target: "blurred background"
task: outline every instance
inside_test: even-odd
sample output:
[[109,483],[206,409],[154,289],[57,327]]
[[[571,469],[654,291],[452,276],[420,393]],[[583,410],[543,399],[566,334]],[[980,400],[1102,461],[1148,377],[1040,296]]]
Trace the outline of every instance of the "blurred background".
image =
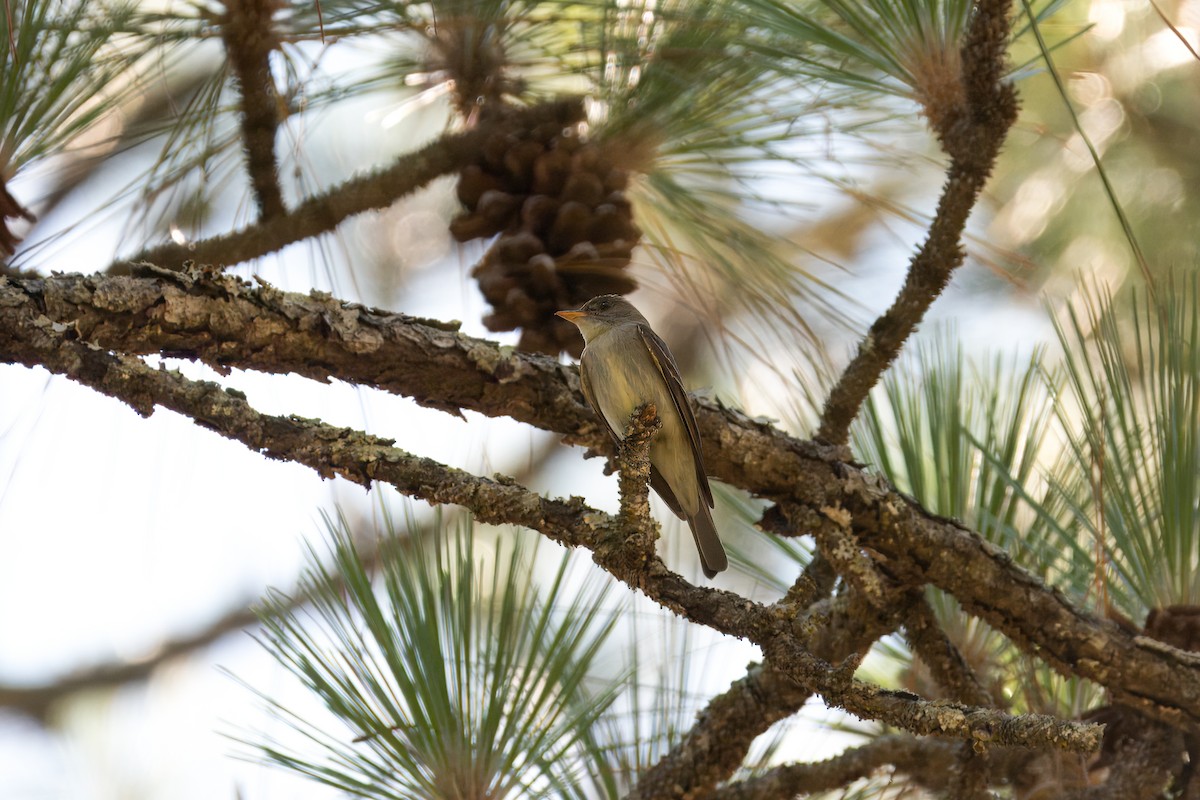
[[[633,300],[673,348],[690,387],[804,437],[810,434],[824,390],[871,320],[892,301],[935,207],[946,163],[923,118],[920,76],[864,51],[859,72],[832,57],[814,67],[772,55],[830,46],[802,28],[749,15],[765,38],[692,44],[722,54],[694,73],[690,95],[652,81],[656,37],[673,35],[672,15],[701,14],[688,3],[277,4],[279,45],[271,60],[281,111],[276,147],[286,202],[318,193],[469,123],[445,40],[477,21],[476,53],[500,45],[528,97],[586,92],[596,141],[626,136],[653,144],[631,158],[627,195],[643,237],[620,274],[637,280]],[[256,693],[302,708],[314,701],[255,638],[252,608],[270,587],[293,594],[305,563],[328,557],[331,515],[365,541],[382,529],[456,525],[384,488],[364,489],[250,452],[166,410],[143,420],[125,405],[38,369],[0,365],[0,795],[7,798],[332,797],[336,790],[263,763],[250,740],[295,734]],[[1017,9],[1011,58],[1022,111],[969,226],[968,257],[901,366],[915,380],[951,364],[957,377],[1018,373],[1043,350],[1059,348],[1051,312],[1077,299],[1082,275],[1120,295],[1136,276],[1195,265],[1200,238],[1200,2],[1067,1]],[[125,6],[9,0],[0,171],[10,193],[38,219],[8,221],[21,240],[7,262],[10,271],[91,273],[161,242],[188,243],[249,224],[255,218],[239,145],[237,91],[217,28],[223,6],[162,0]],[[292,291],[322,290],[352,302],[462,323],[463,332],[518,345],[522,331],[488,329],[495,310],[473,273],[493,244],[490,236],[458,242],[449,225],[464,210],[454,175],[405,199],[230,272]],[[262,412],[310,417],[395,439],[400,447],[479,474],[505,473],[550,496],[582,495],[599,508],[616,510],[616,479],[552,435],[502,419],[457,419],[369,389],[236,371],[226,377],[186,361],[162,359],[172,369],[239,389]],[[680,726],[756,658],[755,649],[700,632],[615,587],[604,602],[627,616],[596,667],[627,675],[633,649],[643,678],[670,673]],[[807,559],[805,546],[771,541],[753,526],[762,507],[743,494],[717,485],[717,521],[736,563],[714,583],[764,601],[778,597]],[[841,751],[860,725],[811,704],[801,720],[781,729],[767,756],[816,760]],[[89,45],[73,75],[37,60],[45,41],[24,43],[40,14],[69,15]],[[855,435],[859,456],[880,467],[900,423],[886,419],[910,386],[881,387]],[[686,531],[658,504],[667,564],[698,580],[699,568]],[[526,531],[482,529],[473,538],[481,558],[538,538]],[[885,641],[867,666],[893,681],[913,667],[899,642]],[[929,3],[938,30],[953,47],[966,7]],[[529,576],[552,575],[560,555],[542,542]],[[27,107],[32,96],[65,103],[63,115]],[[795,5],[820,20],[840,3]],[[845,730],[814,738],[814,724]],[[578,555],[571,570],[598,572]],[[899,472],[920,484],[912,463]]]

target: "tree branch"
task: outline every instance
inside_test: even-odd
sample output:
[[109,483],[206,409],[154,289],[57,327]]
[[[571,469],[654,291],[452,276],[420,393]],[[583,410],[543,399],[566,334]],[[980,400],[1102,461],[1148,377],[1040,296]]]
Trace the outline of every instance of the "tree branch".
[[650,800],[654,798],[673,797],[709,788],[726,779],[744,762],[752,742],[773,724],[798,712],[811,695],[809,691],[774,669],[757,664],[750,666],[746,676],[736,681],[724,692],[711,700],[677,746],[655,764],[640,775],[634,788],[625,800]]
[[[988,707],[994,704],[956,648],[942,630],[926,600],[921,587],[905,589],[888,580],[862,550],[851,530],[851,515],[843,508],[821,508],[822,520],[812,528],[820,552],[826,555],[835,568],[855,590],[854,597],[861,597],[867,607],[859,616],[869,613],[879,614],[889,608],[904,607],[906,634],[915,654],[927,664],[938,683],[953,701]],[[990,762],[981,741],[963,742],[948,772],[950,776],[949,796],[962,800],[987,800]]]
[[[78,692],[108,689],[149,678],[154,671],[171,660],[188,655],[217,641],[232,632],[257,626],[261,620],[261,610],[255,607],[260,598],[253,598],[247,602],[236,604],[194,632],[169,638],[154,645],[152,653],[145,658],[97,664],[44,684],[28,686],[0,686],[0,708],[14,709],[43,722],[54,704]],[[277,597],[270,607],[273,612],[298,608],[310,602],[310,596],[302,586],[287,591],[273,592]],[[361,559],[368,568],[373,568],[377,562],[378,550],[373,539],[356,544]]]
[[1006,553],[954,521],[932,516],[910,501],[897,505],[898,493],[880,479],[862,476],[865,480],[847,494],[844,503],[855,517],[860,541],[878,553],[885,566],[909,583],[928,582],[955,596],[966,612],[982,619],[1005,634],[1025,652],[1033,654],[1063,674],[1086,677],[1106,687],[1118,700],[1174,725],[1200,723],[1200,656],[1177,650],[1159,651],[1107,620],[1100,620],[1074,606],[1058,591],[1012,563]]
[[274,0],[225,0],[225,11],[219,21],[227,58],[234,73],[240,94],[242,141],[251,188],[262,220],[278,217],[285,213],[279,178],[275,142],[279,118],[279,97],[269,64],[270,54],[280,46],[273,27],[273,12],[280,4]]
[[960,800],[993,800],[993,796],[988,790],[992,774],[990,752],[984,747],[979,747],[976,743],[964,742],[958,746],[954,759],[947,763],[948,781],[947,796]]
[[[774,670],[752,663],[745,677],[737,681],[725,692],[711,700],[679,743],[655,764],[641,774],[627,800],[664,796],[663,792],[694,792],[710,789],[729,777],[743,764],[753,742],[775,723],[799,711],[811,696],[811,692]],[[775,608],[794,618],[828,596],[832,589],[834,576],[828,564],[818,554]],[[849,649],[830,652],[844,638],[826,635],[814,642],[814,650],[828,660],[840,660],[851,651],[866,650],[880,632],[859,630]],[[839,628],[837,619],[831,618],[823,633]]]
[[[63,370],[24,340],[57,327],[75,337],[122,351],[187,356],[223,369],[231,367],[300,374],[323,381],[335,378],[386,389],[454,414],[464,408],[493,416],[505,416],[565,435],[569,441],[603,449],[612,444],[583,401],[574,370],[543,356],[523,354],[405,317],[346,304],[324,295],[306,296],[253,287],[231,277],[181,273],[172,280],[66,275],[37,280],[0,279],[0,359]],[[698,400],[697,418],[708,468],[714,476],[766,498],[811,509],[841,507],[850,513],[856,538],[876,553],[884,570],[912,586],[928,582],[955,596],[963,606],[1063,673],[1082,676],[1108,687],[1116,699],[1174,724],[1200,723],[1200,657],[1137,637],[1074,607],[1065,597],[1013,563],[1007,555],[957,523],[931,514],[880,479],[837,459],[837,449],[801,441],[728,408]],[[334,468],[314,455],[313,466],[328,475]]]
[[994,711],[927,702],[909,693],[887,691],[857,680],[807,652],[791,629],[791,619],[733,593],[693,586],[654,558],[645,563],[630,564],[627,558],[596,546],[622,530],[620,519],[587,507],[580,498],[558,500],[541,497],[510,481],[487,479],[396,449],[389,440],[303,418],[265,415],[254,410],[241,394],[211,382],[189,380],[176,372],[152,368],[136,358],[114,354],[78,339],[72,327],[54,323],[30,305],[8,303],[10,280],[0,280],[0,351],[5,361],[42,366],[126,403],[145,416],[161,406],[193,418],[196,422],[269,457],[308,465],[324,477],[339,475],[364,486],[380,480],[415,498],[463,506],[481,521],[493,524],[515,524],[536,530],[566,546],[587,546],[600,566],[660,604],[690,620],[761,645],[768,662],[807,689],[853,714],[925,734],[938,734],[979,741],[1090,752],[1098,748],[1102,726],[1059,721],[1038,715],[1013,717]]
[[911,261],[905,283],[891,307],[873,323],[856,354],[826,399],[816,439],[836,445],[846,445],[850,427],[868,393],[899,353],[904,344],[965,258],[960,239],[971,211],[990,174],[1003,141],[1016,118],[1017,104],[1013,86],[1002,81],[1009,30],[1009,0],[978,0],[962,50],[962,107],[931,117],[940,123],[935,131],[951,160],[936,212],[925,241]]
[[868,613],[878,614],[899,608],[903,609],[905,631],[915,654],[924,661],[950,699],[971,705],[990,706],[995,705],[953,643],[949,641],[934,615],[920,587],[906,588],[895,585],[863,551],[851,529],[852,515],[841,506],[821,508],[819,515],[808,515],[813,519],[809,526],[821,553],[825,555],[839,574],[855,589],[854,597],[862,599],[866,606],[858,616]]
[[937,684],[955,701],[973,705],[988,706],[997,706],[996,701],[984,687],[961,653],[942,628],[924,595],[918,594],[911,598],[905,621],[906,637],[914,653],[926,665]]
[[791,764],[777,767],[761,775],[726,785],[706,796],[708,800],[766,800],[835,790],[891,766],[931,790],[947,789],[946,772],[938,767],[955,757],[953,744],[936,740],[914,738],[906,735],[892,734],[877,737],[867,744],[849,749],[837,756],[820,762]]
[[243,603],[217,618],[195,633],[166,641],[156,647],[151,655],[143,659],[100,664],[41,685],[25,686],[0,686],[0,707],[19,711],[39,720],[44,720],[52,705],[67,696],[82,691],[112,688],[128,682],[144,679],[164,663],[209,645],[231,632],[257,623],[258,617]]
[[1185,748],[1181,732],[1126,708],[1110,707],[1106,721],[1108,734],[1100,761],[1107,767],[1108,773],[1103,781],[1097,784],[1060,793],[1061,800],[1155,800],[1164,796],[1164,790],[1183,772]]
[[629,421],[618,449],[618,487],[620,499],[619,534],[600,544],[605,550],[604,558],[620,558],[629,561],[626,568],[633,571],[645,568],[645,564],[655,556],[655,544],[659,536],[659,529],[650,512],[649,485],[651,472],[650,449],[652,438],[661,429],[662,423],[654,403],[645,403],[636,410]]
[[535,128],[545,123],[555,123],[564,127],[579,121],[584,114],[581,100],[572,98],[488,116],[479,126],[458,134],[445,135],[416,151],[401,157],[390,167],[363,176],[352,178],[323,194],[309,198],[290,211],[232,233],[184,245],[169,243],[114,262],[107,270],[112,275],[129,275],[132,266],[144,262],[178,270],[187,262],[228,266],[257,258],[279,250],[290,244],[331,231],[350,216],[370,210],[385,208],[401,198],[416,191],[442,175],[453,173],[474,162],[484,142],[497,126]]

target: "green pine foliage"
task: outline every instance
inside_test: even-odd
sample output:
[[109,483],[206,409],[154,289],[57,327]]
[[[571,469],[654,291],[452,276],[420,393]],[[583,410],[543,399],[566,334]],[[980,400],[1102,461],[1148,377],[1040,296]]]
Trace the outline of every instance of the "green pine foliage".
[[[1200,281],[1194,271],[1153,292],[1142,289],[1120,300],[1093,282],[1083,286],[1078,301],[1055,316],[1062,353],[1060,359],[1039,351],[1025,366],[997,360],[984,370],[969,362],[952,338],[940,338],[922,346],[874,392],[855,428],[855,450],[931,511],[960,519],[1080,604],[1140,624],[1151,609],[1195,604],[1200,596],[1200,447],[1195,430],[1200,408],[1200,358],[1197,354]],[[931,589],[930,598],[946,630],[966,654],[979,654],[980,666],[1016,708],[1075,717],[1100,700],[1095,686],[1062,678],[1024,655],[988,626],[965,617],[952,600]],[[903,671],[913,658],[901,644],[890,640],[883,650]]]
[[536,577],[534,551],[516,539],[498,538],[494,551],[479,546],[470,523],[387,532],[369,564],[344,521],[330,527],[329,559],[314,551],[299,590],[308,602],[297,609],[289,598],[277,595],[263,613],[262,645],[324,704],[332,719],[301,718],[281,702],[267,699],[269,711],[307,742],[303,747],[256,741],[265,759],[357,796],[373,798],[560,797],[573,795],[581,778],[586,735],[611,705],[621,685],[620,669],[603,680],[597,662],[618,615],[594,579],[579,580],[565,555],[543,580]]
[[8,0],[0,17],[0,178],[10,178],[32,162],[78,147],[80,137],[140,87],[131,69],[144,53],[121,34],[133,12],[129,3],[117,2],[90,3],[83,0]]
[[1086,286],[1079,302],[1057,317],[1057,329],[1065,351],[1068,379],[1060,412],[1069,457],[1055,475],[1055,485],[1069,502],[1070,519],[1092,556],[1088,564],[1108,602],[1127,617],[1140,621],[1148,610],[1171,604],[1200,604],[1200,439],[1197,433],[1200,410],[1200,282],[1195,271],[1118,299],[1096,284]]

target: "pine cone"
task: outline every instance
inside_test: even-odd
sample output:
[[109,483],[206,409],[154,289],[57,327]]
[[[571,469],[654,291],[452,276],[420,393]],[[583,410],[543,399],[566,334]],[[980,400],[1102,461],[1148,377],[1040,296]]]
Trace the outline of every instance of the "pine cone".
[[522,329],[519,348],[556,354],[564,349],[578,354],[583,344],[575,328],[552,315],[557,310],[576,307],[597,294],[631,292],[637,284],[626,272],[641,232],[632,219],[632,208],[624,194],[630,174],[614,166],[600,146],[550,126],[543,126],[522,138],[503,132],[486,139],[478,162],[462,170],[456,192],[466,210],[451,222],[451,233],[460,241],[500,234],[473,273],[494,311],[483,320],[490,330]]

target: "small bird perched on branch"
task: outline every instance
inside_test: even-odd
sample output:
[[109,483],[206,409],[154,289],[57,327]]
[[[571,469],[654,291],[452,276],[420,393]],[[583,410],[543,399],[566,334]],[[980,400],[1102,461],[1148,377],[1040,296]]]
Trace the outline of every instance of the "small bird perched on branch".
[[711,517],[712,496],[703,461],[697,425],[674,359],[664,341],[654,333],[644,316],[631,304],[618,295],[602,295],[590,300],[577,310],[559,311],[556,315],[578,326],[586,345],[580,360],[580,374],[583,393],[616,441],[620,441],[633,413],[646,402],[655,404],[662,426],[650,445],[651,486],[678,517],[687,521],[694,537],[706,578],[727,568],[727,558]]

